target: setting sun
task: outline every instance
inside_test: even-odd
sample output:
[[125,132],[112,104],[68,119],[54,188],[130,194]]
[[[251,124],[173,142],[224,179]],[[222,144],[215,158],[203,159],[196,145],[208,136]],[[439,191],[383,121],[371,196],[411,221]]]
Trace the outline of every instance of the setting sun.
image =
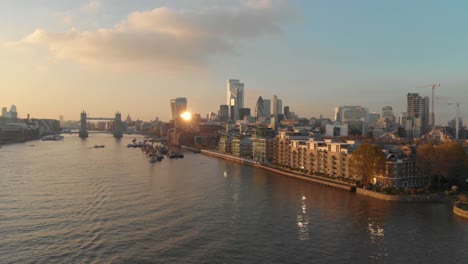
[[190,112],[184,112],[184,113],[180,115],[184,120],[189,121],[191,119],[192,115]]

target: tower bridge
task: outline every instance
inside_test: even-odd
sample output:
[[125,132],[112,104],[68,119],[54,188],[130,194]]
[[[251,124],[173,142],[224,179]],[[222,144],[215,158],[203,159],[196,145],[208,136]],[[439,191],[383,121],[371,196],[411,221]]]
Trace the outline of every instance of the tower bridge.
[[98,117],[88,117],[86,112],[82,110],[80,121],[79,137],[82,138],[87,138],[89,133],[88,134],[87,124],[88,120],[93,120],[106,121],[106,120],[115,122],[115,128],[113,134],[114,138],[120,139],[123,135],[123,123],[121,119],[121,113],[119,112],[116,113],[114,118]]

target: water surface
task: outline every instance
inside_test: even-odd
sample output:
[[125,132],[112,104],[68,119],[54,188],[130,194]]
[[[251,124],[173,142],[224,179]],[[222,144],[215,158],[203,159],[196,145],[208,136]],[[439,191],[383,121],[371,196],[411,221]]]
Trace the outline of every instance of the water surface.
[[[390,203],[290,178],[259,169],[232,163],[198,154],[185,153],[185,159],[166,159],[156,164],[149,163],[140,149],[126,149],[133,137],[124,137],[120,142],[105,134],[91,134],[87,140],[81,140],[75,135],[66,137],[64,141],[37,141],[3,146],[0,150],[0,263],[291,263],[468,263],[468,222],[452,214],[451,204]],[[106,147],[99,150],[90,147],[102,144]]]

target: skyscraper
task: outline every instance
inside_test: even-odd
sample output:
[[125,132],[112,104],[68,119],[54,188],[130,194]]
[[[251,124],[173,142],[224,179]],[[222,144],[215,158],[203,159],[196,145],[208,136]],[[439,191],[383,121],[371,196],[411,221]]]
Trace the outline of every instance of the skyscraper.
[[384,118],[388,119],[390,122],[394,122],[395,120],[394,113],[393,115],[393,110],[391,106],[386,106],[382,108],[382,113],[381,117]]
[[335,121],[339,124],[348,124],[349,134],[354,135],[365,135],[367,132],[368,109],[360,106],[341,106],[335,108]]
[[2,108],[2,116],[8,118],[14,119],[18,118],[18,116],[17,109],[15,105],[11,105],[10,110],[8,112],[6,107]]
[[381,117],[381,115],[377,113],[368,113],[367,123],[368,127],[371,127],[376,128],[378,122]]
[[229,113],[229,118],[234,121],[238,120],[240,116],[240,109],[245,107],[244,106],[244,84],[239,81],[241,80],[233,79],[229,79],[227,82],[227,102]]
[[228,105],[220,105],[220,107],[219,114],[218,114],[221,118],[223,120],[227,120],[229,116],[229,109]]
[[257,119],[266,116],[265,113],[264,101],[262,97],[260,96],[257,101],[254,112],[254,114]]
[[273,118],[274,116],[277,121],[277,117],[279,113],[278,110],[278,98],[275,94],[273,97],[273,105],[272,109],[273,113],[272,112]]
[[407,108],[405,128],[407,137],[413,138],[417,138],[427,133],[429,118],[429,97],[422,97],[417,93],[407,93]]
[[283,113],[282,100],[280,99],[278,99],[277,102],[277,109],[278,107],[277,112],[278,115],[284,114]]
[[394,113],[393,115],[393,110],[391,106],[386,106],[382,108],[382,113],[381,117],[379,121],[380,128],[384,130],[382,131],[389,132],[394,128],[395,118]]
[[404,127],[406,123],[406,112],[402,112],[402,114],[401,112],[398,118],[398,122],[401,127]]
[[342,112],[341,114],[342,107],[335,107],[335,112],[334,121],[339,122],[341,122]]
[[366,108],[359,106],[341,106],[335,108],[335,121],[339,122],[354,121],[358,121],[367,120],[368,111],[367,108]]
[[250,116],[250,108],[241,108],[240,111],[240,115],[239,119],[242,120],[244,120],[244,117],[249,116]]
[[181,119],[180,115],[187,111],[187,99],[185,98],[174,98],[176,99],[171,99],[170,103],[171,103],[172,118],[176,127],[178,126],[177,121]]
[[284,118],[287,119],[291,119],[291,115],[290,111],[289,106],[285,106],[284,109]]
[[266,118],[269,119],[271,116],[271,100],[269,99],[264,99],[263,101],[264,109],[264,113]]

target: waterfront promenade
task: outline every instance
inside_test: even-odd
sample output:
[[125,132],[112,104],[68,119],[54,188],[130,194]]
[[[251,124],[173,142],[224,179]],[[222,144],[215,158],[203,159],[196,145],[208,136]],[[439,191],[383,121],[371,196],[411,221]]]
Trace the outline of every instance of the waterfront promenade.
[[210,156],[223,159],[242,164],[261,168],[269,171],[298,179],[307,181],[352,192],[356,192],[358,194],[382,200],[396,202],[438,202],[447,201],[446,196],[442,194],[422,195],[393,195],[385,194],[359,188],[352,184],[346,183],[323,177],[298,173],[293,171],[289,171],[277,168],[251,160],[208,150],[201,150],[201,153]]
[[201,150],[201,154],[202,153],[206,155],[231,161],[260,168],[276,173],[284,175],[298,179],[312,182],[344,190],[351,191],[355,191],[355,186],[353,185],[324,178],[310,175],[296,173],[296,172],[287,171],[276,168],[251,160],[224,154],[213,151],[205,150]]

